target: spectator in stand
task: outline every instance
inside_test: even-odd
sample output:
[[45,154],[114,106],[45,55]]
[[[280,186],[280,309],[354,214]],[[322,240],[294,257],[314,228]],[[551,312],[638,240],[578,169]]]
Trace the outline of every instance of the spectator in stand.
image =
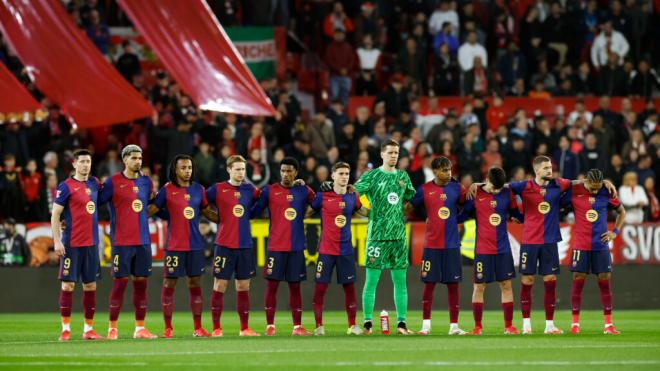
[[613,130],[609,127],[605,126],[601,116],[596,115],[593,119],[589,131],[595,135],[599,144],[599,146],[603,151],[606,157],[609,159],[614,152],[615,148],[615,135]]
[[656,132],[659,127],[658,124],[658,113],[654,112],[651,112],[641,125],[641,129],[644,134],[647,138],[651,136],[652,134]]
[[477,180],[481,180],[481,164],[482,160],[480,151],[475,148],[475,142],[477,139],[472,132],[468,131],[463,137],[463,139],[458,149],[457,155],[459,167],[459,173],[463,176],[468,174],[472,176],[473,179]]
[[426,59],[425,50],[418,46],[414,38],[410,37],[406,39],[405,46],[399,50],[397,57],[397,70],[404,74],[404,76],[423,90],[426,91],[425,87],[427,79],[426,76]]
[[595,39],[591,49],[591,62],[598,70],[608,64],[610,54],[614,53],[618,56],[617,61],[619,65],[623,64],[623,61],[629,50],[629,44],[624,35],[620,32],[613,29],[612,21],[608,19],[601,24],[601,31]]
[[504,166],[507,173],[511,173],[512,170],[517,167],[521,167],[526,171],[524,172],[529,172],[531,168],[529,159],[530,155],[525,146],[525,142],[524,138],[518,135],[512,135],[511,140],[511,146],[505,151],[504,158]]
[[519,50],[518,45],[512,41],[508,44],[507,52],[500,57],[497,64],[498,66],[498,71],[501,77],[505,93],[509,93],[514,87],[516,80],[525,78],[527,74],[527,62],[525,57]]
[[651,156],[647,154],[639,155],[639,159],[635,170],[637,174],[638,178],[638,184],[644,184],[647,178],[655,178],[655,173],[652,167],[653,164]]
[[369,1],[364,1],[360,7],[361,13],[355,20],[354,24],[355,26],[355,38],[356,42],[362,41],[366,35],[371,35],[372,39],[378,39],[382,31],[382,25],[379,24],[379,20],[375,13],[375,5]]
[[660,221],[660,204],[657,196],[655,190],[655,179],[648,177],[644,182],[644,188],[646,192],[647,197],[649,201],[648,211],[646,220],[650,222],[656,222]]
[[97,177],[102,177],[111,176],[123,169],[123,165],[119,158],[117,150],[113,148],[107,150],[105,158],[99,164],[96,170]]
[[270,170],[261,157],[262,151],[257,148],[253,148],[250,152],[250,156],[246,165],[246,176],[249,181],[257,188],[261,188],[269,183],[270,179]]
[[334,35],[334,40],[327,46],[324,59],[330,71],[330,100],[340,99],[345,106],[348,102],[348,96],[351,90],[352,82],[351,78],[353,71],[358,68],[358,61],[352,46],[345,40],[345,30],[342,28],[335,28]]
[[359,138],[365,135],[369,136],[373,134],[374,119],[370,117],[369,108],[366,106],[359,106],[356,110],[356,115],[355,120],[353,126],[354,126],[355,136]]
[[358,153],[358,143],[359,139],[364,138],[368,141],[366,135],[362,137],[358,137],[355,132],[355,125],[349,121],[347,124],[342,127],[342,132],[339,137],[337,141],[337,148],[339,152],[339,157],[345,160],[354,167]]
[[448,44],[441,44],[438,49],[438,52],[434,54],[433,61],[433,90],[436,95],[443,96],[455,95],[457,92],[457,87],[459,79],[458,70],[458,63],[456,57],[451,55]]
[[195,165],[195,172],[196,180],[206,188],[215,183],[217,166],[215,157],[211,152],[211,147],[208,142],[202,141],[199,145],[197,154],[192,158]]
[[627,94],[628,90],[628,78],[624,70],[618,62],[619,58],[616,53],[610,53],[607,64],[601,67],[598,74],[598,90],[599,94],[613,96],[623,96]]
[[25,201],[25,220],[29,222],[45,221],[42,217],[46,211],[42,209],[42,190],[44,186],[42,174],[37,169],[37,164],[35,159],[29,159],[25,169],[20,175],[20,182]]
[[133,77],[142,73],[140,62],[138,56],[134,52],[130,40],[125,40],[121,43],[123,52],[116,62],[116,67],[119,72],[129,83],[133,83]]
[[637,182],[638,178],[636,172],[627,172],[623,178],[623,185],[619,188],[618,195],[621,202],[624,206],[626,210],[625,222],[629,224],[636,224],[644,222],[644,209],[649,203],[645,190]]
[[534,82],[534,89],[529,92],[529,97],[535,99],[548,99],[552,98],[550,93],[546,88],[542,80],[539,79]]
[[376,68],[380,61],[381,51],[377,48],[374,47],[374,43],[373,36],[369,33],[364,35],[362,42],[363,46],[357,49],[357,55],[359,59],[360,67],[360,72],[356,81],[356,89],[355,94],[359,96],[364,95],[372,96],[377,94]]
[[580,159],[580,169],[599,169],[602,171],[607,171],[609,164],[609,159],[601,148],[599,148],[596,136],[592,133],[588,133],[585,138],[585,144],[579,155]]
[[345,112],[345,107],[341,100],[335,100],[331,102],[330,107],[327,112],[327,119],[331,122],[336,138],[341,134],[343,126],[350,121]]
[[459,37],[459,16],[455,9],[456,5],[454,1],[446,0],[441,0],[429,19],[429,33],[434,36],[442,31],[445,23],[449,23],[452,27],[451,31],[454,36]]
[[0,266],[28,266],[31,261],[31,256],[29,247],[24,237],[16,231],[16,221],[12,218],[7,218],[4,222],[3,226],[4,230],[4,236],[0,242]]
[[507,119],[503,106],[504,100],[499,96],[497,95],[493,97],[493,104],[488,107],[486,114],[486,120],[488,128],[488,132],[486,136],[494,135],[497,131],[499,127],[506,124]]
[[16,167],[16,158],[14,154],[9,153],[4,155],[3,162],[3,166],[0,170],[0,216],[7,218],[13,218],[22,221],[24,220],[24,199],[20,181],[20,173],[21,169]]
[[559,58],[558,62],[560,66],[565,63],[566,57],[569,52],[570,39],[574,37],[574,30],[572,26],[571,19],[566,14],[562,14],[562,5],[558,2],[553,2],[550,7],[550,13],[543,23],[544,34],[543,39],[548,43],[548,47],[557,51]]
[[470,70],[474,67],[474,62],[476,57],[480,57],[483,67],[488,67],[488,58],[486,49],[481,44],[477,43],[477,33],[474,31],[470,31],[467,36],[466,42],[462,44],[458,51],[458,58],[461,69],[464,73]]
[[508,9],[504,9],[498,8],[495,14],[495,19],[491,34],[492,39],[494,39],[493,43],[496,51],[496,59],[499,59],[502,55],[506,53],[506,49],[510,42],[512,42],[517,36],[516,24],[514,19],[509,12]]
[[258,149],[261,153],[259,157],[263,164],[267,164],[268,160],[268,149],[266,139],[264,132],[263,116],[259,116],[255,122],[251,125],[249,136],[247,140],[247,148],[246,153],[251,154],[253,149]]
[[559,140],[559,148],[554,152],[553,159],[553,163],[562,178],[571,179],[577,179],[580,172],[580,162],[578,156],[570,150],[570,142],[566,136],[562,136]]
[[649,148],[644,137],[643,132],[639,129],[635,129],[631,131],[630,138],[623,146],[621,153],[624,158],[628,158],[630,152],[634,150],[639,154],[643,155],[649,153]]
[[446,44],[449,50],[450,55],[455,56],[457,55],[460,44],[458,38],[452,33],[453,27],[450,22],[445,22],[442,26],[442,30],[433,37],[433,49],[436,53],[439,53],[440,46]]
[[500,154],[499,142],[497,139],[493,138],[487,141],[486,150],[482,155],[482,164],[481,169],[482,175],[482,179],[486,179],[489,169],[494,166],[501,167],[503,166],[501,152]]
[[404,86],[404,77],[399,73],[395,73],[390,80],[390,84],[386,91],[376,98],[376,102],[385,102],[385,108],[387,119],[393,120],[400,117],[401,112],[409,112],[410,110],[408,95],[408,91]]
[[323,31],[325,36],[329,38],[334,38],[336,39],[338,30],[342,31],[344,34],[353,32],[355,28],[352,20],[345,13],[343,5],[340,1],[336,1],[333,6],[333,11],[324,18],[323,23]]
[[582,118],[587,124],[591,123],[593,117],[592,113],[586,110],[585,105],[583,99],[577,98],[575,102],[574,110],[569,114],[566,122],[568,126],[572,126],[577,118]]
[[320,159],[326,159],[328,150],[331,148],[336,146],[336,139],[334,130],[331,122],[327,118],[324,112],[317,112],[312,122],[308,124],[305,133],[306,140],[307,140],[311,147],[312,155]]
[[491,95],[494,92],[499,93],[498,85],[490,70],[487,70],[484,66],[481,57],[476,56],[474,60],[472,69],[465,71],[463,91],[464,95],[469,96],[475,96],[479,97]]
[[88,37],[94,44],[97,48],[106,58],[110,58],[109,53],[109,49],[111,36],[108,27],[104,24],[101,23],[99,12],[96,10],[92,10],[89,14],[89,24],[86,28],[86,32]]
[[624,172],[625,170],[622,157],[618,154],[613,154],[610,160],[610,165],[605,173],[606,178],[609,179],[618,189],[622,185]]
[[632,79],[630,89],[630,94],[637,98],[650,98],[654,92],[654,88],[660,88],[660,77],[655,69],[650,68],[648,60],[640,60],[638,64],[638,68]]

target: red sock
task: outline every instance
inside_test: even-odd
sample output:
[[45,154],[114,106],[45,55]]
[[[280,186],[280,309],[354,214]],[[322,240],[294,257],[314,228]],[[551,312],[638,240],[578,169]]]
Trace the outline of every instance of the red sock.
[[572,321],[572,323],[579,323],[580,311],[582,299],[582,294],[585,281],[584,279],[573,279],[572,283],[571,294]]
[[189,287],[189,303],[193,317],[194,323],[194,329],[196,330],[202,327],[201,323],[201,319],[203,307],[203,299],[201,293],[201,287]]
[[511,327],[512,325],[513,317],[513,313],[514,307],[513,302],[506,302],[502,303],[502,308],[504,315],[504,319],[505,327]]
[[95,311],[96,297],[96,290],[90,290],[88,291],[83,291],[83,296],[82,300],[84,311],[84,318],[87,320],[93,320]]
[[344,297],[345,309],[347,313],[349,327],[355,326],[356,322],[356,310],[357,312],[356,297],[354,283],[343,284],[344,293]]
[[448,297],[447,295],[448,301],[450,323],[458,323],[459,313],[459,298],[458,283],[447,283]]
[[554,316],[555,309],[556,293],[556,280],[552,280],[550,281],[544,281],[544,303],[546,320],[553,320]]
[[316,327],[322,326],[322,317],[324,301],[324,297],[328,287],[328,283],[316,283],[313,296],[313,309],[316,323]]
[[274,321],[276,309],[277,299],[277,292],[279,281],[273,280],[266,280],[265,303],[265,309],[266,315],[267,325],[274,325]]
[[164,318],[165,328],[172,328],[172,319],[174,299],[174,288],[163,287],[161,294],[161,301],[163,316]]
[[221,328],[220,319],[223,307],[223,293],[213,290],[211,297],[211,308],[213,327],[214,330]]
[[433,300],[433,296],[434,290],[436,283],[425,283],[423,287],[422,297],[423,317],[424,320],[430,320],[431,316]]
[[472,301],[473,318],[474,316],[475,327],[481,328],[482,327],[483,307],[483,303],[473,302]]
[[603,309],[604,317],[604,321],[606,325],[612,323],[611,317],[612,307],[612,296],[609,278],[604,280],[598,280],[598,284],[600,291],[600,296]]
[[291,312],[293,324],[295,326],[301,326],[302,308],[302,302],[301,293],[300,282],[288,282],[289,290],[289,304]]
[[121,308],[123,304],[124,293],[127,285],[127,279],[123,278],[113,278],[113,284],[110,295],[109,304],[109,321],[117,321]]
[[135,321],[144,321],[146,316],[147,306],[147,280],[134,280],[133,283],[133,289],[132,300],[135,310]]
[[61,317],[71,317],[72,307],[72,298],[73,292],[71,291],[67,291],[61,290],[60,292],[59,303],[60,313]]
[[532,286],[524,283],[521,283],[520,303],[522,315],[523,318],[530,318],[532,302],[532,298],[531,294]]
[[248,291],[237,291],[236,296],[236,309],[238,313],[240,321],[240,327],[241,331],[248,328],[249,308],[250,307]]

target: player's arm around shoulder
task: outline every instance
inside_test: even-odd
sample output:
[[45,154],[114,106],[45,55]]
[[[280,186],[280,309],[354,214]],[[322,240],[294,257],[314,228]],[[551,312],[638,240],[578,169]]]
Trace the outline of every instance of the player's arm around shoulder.
[[354,191],[360,194],[365,194],[369,193],[371,186],[373,174],[375,174],[375,170],[370,170],[361,175],[358,181],[353,185]]
[[403,199],[404,201],[408,201],[412,200],[416,193],[416,191],[413,185],[407,172],[400,170],[402,174],[405,190],[404,189]]

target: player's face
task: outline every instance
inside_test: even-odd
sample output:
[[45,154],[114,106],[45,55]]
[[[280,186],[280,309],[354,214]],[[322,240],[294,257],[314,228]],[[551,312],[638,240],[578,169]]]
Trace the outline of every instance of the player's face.
[[383,163],[388,165],[392,167],[396,166],[398,160],[399,152],[399,147],[397,146],[386,146],[385,150],[381,152],[381,157],[383,161]]
[[281,180],[282,185],[288,187],[292,186],[298,172],[297,171],[293,165],[281,165],[281,168],[280,173],[282,181]]
[[553,173],[552,166],[551,162],[547,161],[540,164],[535,167],[535,174],[542,179],[546,181],[548,181],[552,180]]
[[347,186],[349,181],[350,173],[349,169],[345,168],[340,168],[333,172],[331,178],[332,176],[333,181],[337,183],[339,186],[343,187]]
[[603,184],[603,182],[602,181],[598,182],[594,182],[587,180],[585,183],[585,185],[587,189],[590,193],[595,194],[602,188]]
[[88,176],[90,173],[92,160],[91,156],[87,155],[81,155],[74,161],[73,166],[77,174],[84,176]]
[[236,162],[232,164],[232,165],[228,170],[229,175],[231,180],[234,182],[241,182],[243,181],[245,177],[246,169],[245,163],[241,162]]
[[186,182],[190,182],[192,176],[193,166],[192,161],[187,159],[182,159],[177,161],[176,166],[176,170],[175,168],[177,178],[182,181]]
[[448,167],[442,167],[437,169],[433,169],[433,173],[436,178],[440,183],[444,183],[448,182],[451,178],[452,174],[451,170],[451,166],[446,166]]
[[124,158],[125,167],[134,172],[138,172],[142,167],[142,154],[138,152],[132,152],[128,156]]

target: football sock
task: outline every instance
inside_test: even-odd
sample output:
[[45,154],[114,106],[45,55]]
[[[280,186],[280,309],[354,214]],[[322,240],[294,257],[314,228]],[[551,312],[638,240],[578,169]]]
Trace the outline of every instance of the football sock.
[[165,328],[172,328],[172,319],[174,299],[174,288],[163,287],[161,294],[161,303],[164,320]]
[[354,326],[356,323],[356,311],[357,313],[356,296],[354,284],[355,283],[343,284],[344,294],[344,300],[345,308],[347,315],[349,328],[350,327]]
[[544,281],[544,302],[546,321],[552,321],[554,317],[556,296],[556,280],[549,281]]
[[73,291],[68,291],[60,290],[59,304],[62,326],[62,331],[70,331],[70,320],[72,308],[72,297]]
[[212,316],[213,330],[216,330],[221,328],[220,320],[223,307],[223,293],[215,290],[213,290],[211,296],[211,312]]
[[265,303],[265,308],[267,325],[274,325],[274,321],[276,309],[277,301],[277,290],[279,285],[279,281],[273,280],[266,280]]
[[505,327],[512,327],[513,315],[514,306],[513,302],[505,302],[503,303],[502,304],[502,308],[504,315],[504,319]]
[[427,283],[424,283],[422,294],[423,320],[430,320],[431,318],[434,290],[436,284],[431,282]]
[[573,279],[572,283],[571,294],[572,321],[573,324],[578,324],[579,322],[583,288],[585,283],[585,279]]
[[202,327],[201,323],[201,319],[203,308],[203,300],[201,292],[201,287],[189,287],[189,303],[193,317],[194,323],[194,329],[196,330]]
[[365,321],[371,321],[372,319],[374,305],[375,299],[376,288],[378,284],[379,279],[382,272],[380,269],[366,268],[366,273],[365,284],[363,290],[362,297],[363,313],[363,317]]
[[479,327],[480,328],[482,327],[483,307],[483,303],[473,302],[472,304],[472,308],[475,325],[475,327]]
[[132,301],[134,306],[135,312],[135,318],[136,326],[144,327],[144,321],[146,316],[147,306],[147,280],[133,280],[133,288]]
[[248,291],[237,291],[236,296],[237,297],[236,302],[236,309],[238,313],[240,321],[240,327],[241,331],[248,328],[249,310],[250,305],[249,300],[249,296]]
[[302,300],[301,293],[300,282],[288,282],[289,290],[289,304],[291,312],[293,324],[295,326],[301,326],[302,310]]
[[598,280],[598,284],[600,291],[600,296],[603,309],[604,317],[604,322],[606,326],[612,324],[611,314],[612,308],[612,296],[609,278],[604,280]]
[[532,286],[524,283],[521,283],[520,303],[522,315],[523,318],[530,318],[532,302],[532,298],[531,294]]
[[85,323],[87,325],[91,328],[93,324],[93,320],[95,311],[96,297],[96,290],[84,290],[83,293],[82,303],[83,303]]
[[324,301],[324,297],[328,287],[328,283],[316,283],[315,285],[313,297],[313,309],[316,323],[316,327],[322,326],[322,317]]
[[116,323],[118,319],[121,308],[123,304],[124,293],[127,285],[128,280],[124,278],[114,278],[113,281],[113,285],[110,293],[109,306],[109,314],[110,328],[116,328]]
[[447,283],[448,304],[449,310],[450,323],[454,324],[458,323],[459,313],[459,296],[458,283]]
[[395,305],[397,313],[397,321],[401,322],[405,322],[407,317],[408,295],[407,289],[406,278],[407,269],[391,269],[391,275],[394,288],[394,297]]

